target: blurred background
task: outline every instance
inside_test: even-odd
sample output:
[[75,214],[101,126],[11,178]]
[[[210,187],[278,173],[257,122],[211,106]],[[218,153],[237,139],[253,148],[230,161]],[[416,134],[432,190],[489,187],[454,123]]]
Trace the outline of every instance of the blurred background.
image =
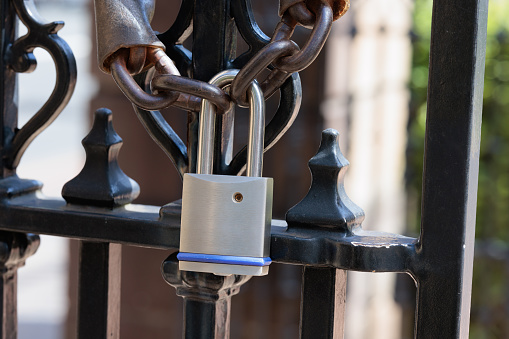
[[[351,199],[367,212],[363,228],[415,236],[419,233],[421,181],[432,0],[352,0],[350,11],[334,25],[325,49],[310,68],[300,73],[303,83],[303,105],[294,126],[266,156],[263,175],[273,177],[275,184],[274,218],[284,218],[285,211],[304,197],[310,182],[307,162],[318,148],[321,130],[332,126],[341,133],[340,147],[351,164],[346,176],[346,189]],[[129,104],[108,75],[102,74],[96,65],[92,1],[88,0],[38,0],[40,14],[49,21],[62,20],[67,24],[59,33],[73,49],[78,63],[78,84],[70,104],[53,124],[37,138],[24,157],[18,170],[19,176],[43,181],[45,195],[59,196],[61,187],[79,172],[84,162],[84,153],[80,142],[89,130],[93,111],[101,107],[113,109],[115,129],[125,141],[119,161],[123,170],[140,184],[142,193],[136,203],[162,205],[180,198],[181,182],[171,163],[145,132]],[[509,230],[506,225],[509,218],[509,114],[509,55],[509,2],[502,0],[490,0],[476,235],[476,243],[470,338],[509,338]],[[75,241],[43,236],[39,250],[19,272],[19,338],[74,339],[77,277],[77,246]],[[159,272],[160,265],[169,253],[158,250],[123,247],[121,338],[180,338],[182,305],[173,288],[165,284]],[[412,338],[416,288],[411,278],[403,274],[376,274],[349,272],[345,339],[385,339]],[[272,265],[270,276],[251,280],[232,301],[232,338],[297,338],[298,332],[301,269],[297,266]],[[49,95],[54,82],[54,66],[48,53],[37,49],[38,68],[33,74],[20,74],[20,124],[26,122]],[[255,17],[264,32],[269,36],[278,21],[276,0],[253,0]],[[154,30],[163,31],[170,27],[178,11],[180,0],[167,0],[158,2]],[[185,112],[169,109],[162,113],[183,138],[187,119]],[[301,28],[294,37],[298,43],[304,42],[309,32]],[[241,134],[245,123],[240,115],[236,132]],[[274,111],[278,100],[270,100],[267,112]],[[239,53],[246,47],[239,41]],[[26,31],[20,23],[20,36]]]

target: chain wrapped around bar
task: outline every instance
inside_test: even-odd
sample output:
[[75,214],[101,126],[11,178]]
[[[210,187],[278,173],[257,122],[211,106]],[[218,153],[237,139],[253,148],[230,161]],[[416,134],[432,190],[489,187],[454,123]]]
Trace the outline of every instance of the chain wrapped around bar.
[[[159,110],[171,105],[195,112],[200,111],[200,103],[202,99],[210,100],[217,108],[219,115],[228,110],[232,101],[241,106],[247,106],[247,90],[252,81],[263,71],[269,67],[270,71],[264,80],[260,82],[265,98],[269,97],[280,88],[292,73],[301,71],[313,62],[323,47],[331,29],[332,22],[342,16],[349,9],[349,0],[280,0],[279,12],[281,19],[275,30],[270,42],[256,53],[242,68],[232,83],[229,95],[216,86],[197,80],[181,76],[172,61],[165,53],[162,44],[151,29],[149,23],[153,13],[154,0],[95,0],[98,32],[105,32],[106,40],[98,39],[98,53],[100,68],[105,72],[111,74],[122,91],[133,104],[145,110]],[[139,24],[136,32],[129,29],[132,25],[122,25],[121,34],[112,34],[112,28],[101,23],[112,21],[108,16],[113,11],[122,12],[129,11],[128,16],[123,15],[123,20],[141,22],[141,33]],[[145,92],[132,77],[154,66],[156,74],[151,81],[152,94]],[[313,29],[302,49],[290,39],[297,24]]]
[[[265,97],[270,97],[284,82],[292,73],[301,71],[309,66],[316,58],[323,47],[330,32],[335,12],[330,3],[343,5],[340,12],[338,5],[336,12],[345,13],[349,6],[349,0],[334,1],[330,0],[281,0],[280,5],[281,20],[275,30],[270,43],[259,51],[241,70],[233,82],[230,95],[236,103],[243,106],[247,105],[247,90],[250,83],[264,70],[270,65],[274,67],[264,81],[259,81]],[[297,24],[307,27],[312,26],[312,31],[302,49],[300,51],[296,44],[290,40]],[[286,46],[285,50],[281,46]]]

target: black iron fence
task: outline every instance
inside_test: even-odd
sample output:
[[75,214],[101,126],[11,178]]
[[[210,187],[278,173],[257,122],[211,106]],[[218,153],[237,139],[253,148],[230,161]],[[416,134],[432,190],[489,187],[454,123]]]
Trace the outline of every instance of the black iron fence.
[[[348,163],[340,152],[335,130],[324,130],[318,153],[309,162],[313,177],[308,195],[287,213],[286,220],[273,220],[270,241],[271,259],[278,264],[301,265],[303,273],[299,335],[304,338],[336,338],[342,336],[346,293],[346,271],[351,270],[373,272],[403,272],[411,275],[417,284],[415,338],[466,338],[468,333],[473,251],[487,9],[487,1],[456,1],[435,1],[433,14],[422,204],[421,233],[419,238],[362,230],[363,211],[348,199],[342,183]],[[2,338],[16,338],[16,269],[38,248],[38,234],[48,234],[80,239],[78,338],[110,338],[119,336],[120,244],[172,250],[179,250],[181,205],[179,201],[160,207],[130,204],[138,194],[138,186],[121,171],[117,163],[121,140],[112,128],[110,111],[102,108],[96,112],[93,128],[83,143],[87,153],[86,163],[81,173],[63,187],[63,199],[43,199],[37,193],[41,186],[40,182],[16,177],[16,168],[24,151],[35,137],[54,120],[69,100],[76,82],[76,69],[72,52],[57,34],[63,23],[44,23],[34,14],[32,1],[1,0],[2,28],[2,125],[1,133],[2,169],[0,210],[2,282]],[[181,73],[205,81],[224,69],[242,68],[253,55],[270,41],[256,28],[248,0],[222,0],[213,2],[183,0],[175,24],[159,37]],[[184,298],[184,337],[189,338],[224,338],[229,336],[230,305],[232,297],[249,278],[241,275],[220,276],[179,270],[175,252],[162,263],[163,278]],[[16,73],[32,71],[36,65],[32,52],[37,46],[46,49],[54,59],[57,72],[55,90],[44,106],[20,129],[17,125]],[[137,109],[137,113],[151,135],[173,160],[181,173],[193,169],[196,156],[196,114],[190,101],[188,143],[182,142],[158,112]],[[299,77],[293,74],[281,87],[281,108],[266,128],[267,144],[276,140],[292,120]],[[241,153],[230,164],[218,160],[218,171],[237,173],[245,163],[245,154]],[[235,35],[237,28],[250,47],[248,53],[234,58]],[[193,29],[192,53],[179,44],[191,25]],[[27,35],[16,39],[16,23],[19,18],[28,28]],[[219,151],[228,140],[224,137],[214,145]],[[230,123],[226,117],[217,126],[222,127]]]

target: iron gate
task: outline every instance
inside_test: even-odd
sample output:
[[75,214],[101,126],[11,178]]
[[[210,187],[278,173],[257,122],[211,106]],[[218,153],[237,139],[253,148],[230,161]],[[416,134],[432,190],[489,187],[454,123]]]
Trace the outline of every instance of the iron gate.
[[[300,332],[301,338],[342,338],[347,270],[371,272],[403,272],[411,275],[417,284],[415,338],[464,338],[468,336],[483,79],[487,10],[488,0],[435,0],[433,11],[422,207],[421,233],[418,239],[403,236],[362,230],[363,211],[347,198],[342,182],[348,163],[339,150],[336,131],[324,130],[318,154],[309,161],[313,181],[308,195],[287,213],[286,220],[272,220],[271,257],[275,263],[301,265],[303,269]],[[76,68],[71,49],[56,35],[63,22],[43,23],[36,15],[29,0],[1,0],[2,27],[1,64],[2,116],[1,143],[3,172],[0,182],[2,293],[2,338],[16,338],[16,270],[38,247],[38,233],[80,239],[78,338],[113,338],[119,336],[120,244],[172,250],[179,248],[180,204],[176,202],[162,207],[129,205],[137,194],[137,185],[120,170],[116,162],[121,141],[112,128],[110,111],[103,109],[96,111],[94,127],[83,143],[88,155],[84,170],[62,189],[65,200],[41,198],[37,193],[42,183],[17,177],[16,168],[24,151],[35,137],[56,118],[70,98],[76,82]],[[175,24],[159,37],[180,69],[191,70],[194,78],[206,81],[221,70],[242,66],[254,53],[268,43],[267,38],[258,31],[251,12],[249,0],[216,0],[212,12],[208,1],[183,0]],[[242,276],[216,276],[211,274],[179,271],[177,259],[173,253],[162,264],[163,277],[184,299],[184,338],[223,338],[229,336],[230,299],[248,279]],[[37,46],[46,49],[54,59],[58,76],[55,89],[45,105],[20,130],[17,126],[16,73],[32,71],[36,64],[32,52]],[[138,109],[137,114],[182,172],[194,163],[196,143],[195,122],[191,119],[188,144],[184,145],[157,113]],[[291,77],[281,89],[283,116],[291,120],[291,103],[295,101],[296,77]],[[235,43],[232,37],[237,28],[250,47],[249,54],[232,59]],[[193,25],[193,55],[183,48],[178,39]],[[28,27],[27,35],[16,40],[16,25],[18,18]],[[273,123],[274,140],[285,122]],[[234,165],[242,167],[243,160],[241,156]]]

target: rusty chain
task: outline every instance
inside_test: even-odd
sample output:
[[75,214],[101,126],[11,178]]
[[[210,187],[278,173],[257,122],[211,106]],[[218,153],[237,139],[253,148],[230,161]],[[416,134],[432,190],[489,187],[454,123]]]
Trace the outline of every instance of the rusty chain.
[[[265,98],[270,97],[294,72],[298,72],[308,67],[316,58],[323,47],[332,27],[332,22],[343,15],[349,9],[349,0],[280,0],[280,12],[281,20],[276,27],[270,42],[256,53],[239,72],[233,81],[228,95],[220,88],[202,81],[181,76],[171,60],[161,48],[138,47],[121,49],[110,58],[110,71],[120,89],[133,104],[145,110],[158,110],[172,105],[192,111],[200,111],[202,98],[208,100],[216,106],[219,114],[228,110],[232,101],[241,106],[248,106],[246,93],[251,83],[267,68],[271,68],[269,74],[260,82]],[[146,93],[131,76],[146,70],[154,65],[156,74],[151,81],[152,94]],[[312,29],[306,42],[301,49],[291,38],[297,24]]]

